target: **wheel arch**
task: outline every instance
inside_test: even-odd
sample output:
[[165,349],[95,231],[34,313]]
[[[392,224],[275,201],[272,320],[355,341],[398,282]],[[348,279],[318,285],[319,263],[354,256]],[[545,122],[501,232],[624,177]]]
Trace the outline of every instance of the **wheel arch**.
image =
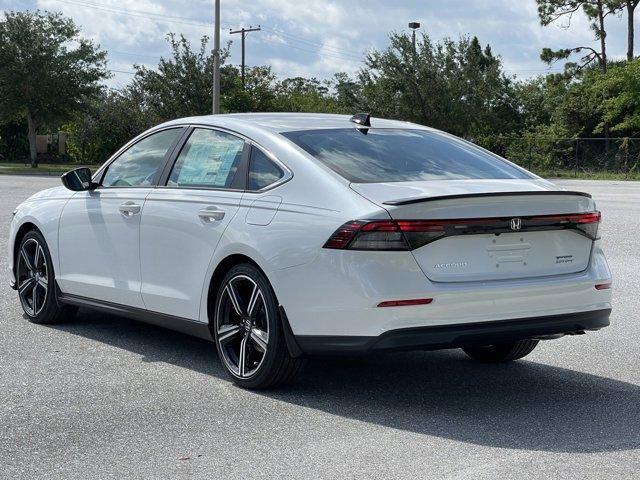
[[[207,293],[207,302],[206,300],[208,324],[211,336],[215,339],[215,334],[213,329],[215,325],[213,321],[215,313],[215,302],[224,277],[230,269],[239,264],[246,263],[253,265],[256,268],[268,279],[267,274],[254,259],[244,254],[235,253],[227,256],[219,262],[210,278]],[[276,292],[274,291],[278,305],[286,345],[290,355],[294,358],[302,356],[303,354],[295,339],[283,306],[279,302]],[[271,285],[272,290],[274,285]]]
[[27,222],[22,223],[16,232],[11,252],[12,254],[12,267],[14,275],[16,274],[16,264],[15,260],[19,246],[23,239],[27,233],[33,230],[37,231],[44,237],[43,233],[38,226],[34,223],[30,221],[25,221]]
[[215,307],[215,303],[222,280],[229,270],[236,265],[244,263],[248,263],[254,266],[262,272],[266,277],[266,274],[263,269],[259,266],[257,262],[247,255],[237,253],[229,255],[221,260],[214,270],[209,281],[209,284],[207,292],[207,317],[209,321],[210,330],[211,328]]

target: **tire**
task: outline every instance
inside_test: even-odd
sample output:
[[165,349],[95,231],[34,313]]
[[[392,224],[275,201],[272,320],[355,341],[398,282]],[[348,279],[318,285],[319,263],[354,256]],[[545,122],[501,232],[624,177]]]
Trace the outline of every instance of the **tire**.
[[485,346],[473,347],[465,347],[461,349],[471,358],[482,363],[501,363],[508,362],[520,359],[532,352],[537,345],[539,340],[526,339],[513,342]]
[[277,299],[265,275],[255,265],[244,263],[233,266],[225,276],[216,297],[212,331],[219,357],[226,371],[237,385],[249,389],[262,389],[271,388],[288,383],[296,376],[303,363],[302,359],[290,357],[286,344]]
[[19,300],[25,314],[30,322],[38,324],[53,324],[72,318],[77,311],[77,307],[71,306],[59,306],[57,299],[57,292],[53,264],[46,241],[40,232],[34,229],[28,232],[22,239],[16,252],[15,261],[15,267]]

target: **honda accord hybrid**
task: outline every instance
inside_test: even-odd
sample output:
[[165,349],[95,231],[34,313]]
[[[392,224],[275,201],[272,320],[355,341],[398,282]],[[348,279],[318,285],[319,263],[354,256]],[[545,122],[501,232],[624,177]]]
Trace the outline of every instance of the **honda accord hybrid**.
[[611,308],[611,277],[599,236],[600,213],[589,193],[565,190],[468,141],[416,124],[357,115],[295,114],[232,114],[179,119],[154,127],[128,142],[93,174],[84,167],[62,175],[62,186],[37,193],[17,207],[11,223],[9,249],[11,279],[27,318],[34,323],[51,323],[72,317],[79,307],[100,310],[174,329],[213,341],[225,370],[236,383],[247,388],[267,388],[292,380],[306,356],[408,350],[460,349],[479,362],[505,362],[525,357],[540,341],[597,330],[608,325]]

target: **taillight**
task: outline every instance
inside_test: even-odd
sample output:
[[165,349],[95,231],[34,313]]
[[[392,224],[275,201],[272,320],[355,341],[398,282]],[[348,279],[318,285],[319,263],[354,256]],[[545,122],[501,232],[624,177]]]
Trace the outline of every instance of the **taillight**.
[[540,216],[523,219],[524,224],[523,229],[528,226],[530,230],[535,229],[541,230],[552,229],[575,229],[581,232],[588,237],[595,240],[597,238],[598,226],[601,219],[601,213],[598,211],[573,214],[549,215]]
[[443,235],[445,229],[436,221],[391,220],[387,221],[349,221],[336,230],[325,244],[324,248],[336,249],[365,250],[403,251],[415,249]]
[[347,222],[337,229],[325,243],[323,248],[336,249],[393,251],[403,251],[416,249],[441,238],[453,236],[475,234],[496,234],[527,231],[540,231],[574,229],[592,239],[596,239],[601,215],[599,211],[585,213],[545,215],[521,217],[419,220],[356,220]]
[[396,221],[351,221],[344,224],[336,230],[325,244],[323,248],[339,249],[362,250],[409,250],[408,245]]

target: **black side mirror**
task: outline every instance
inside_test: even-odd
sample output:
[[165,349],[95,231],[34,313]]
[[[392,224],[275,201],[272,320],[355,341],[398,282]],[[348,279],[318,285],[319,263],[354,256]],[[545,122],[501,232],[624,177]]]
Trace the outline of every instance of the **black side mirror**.
[[61,176],[61,181],[66,188],[73,191],[86,191],[95,189],[98,184],[93,183],[90,168],[82,167],[69,171]]

